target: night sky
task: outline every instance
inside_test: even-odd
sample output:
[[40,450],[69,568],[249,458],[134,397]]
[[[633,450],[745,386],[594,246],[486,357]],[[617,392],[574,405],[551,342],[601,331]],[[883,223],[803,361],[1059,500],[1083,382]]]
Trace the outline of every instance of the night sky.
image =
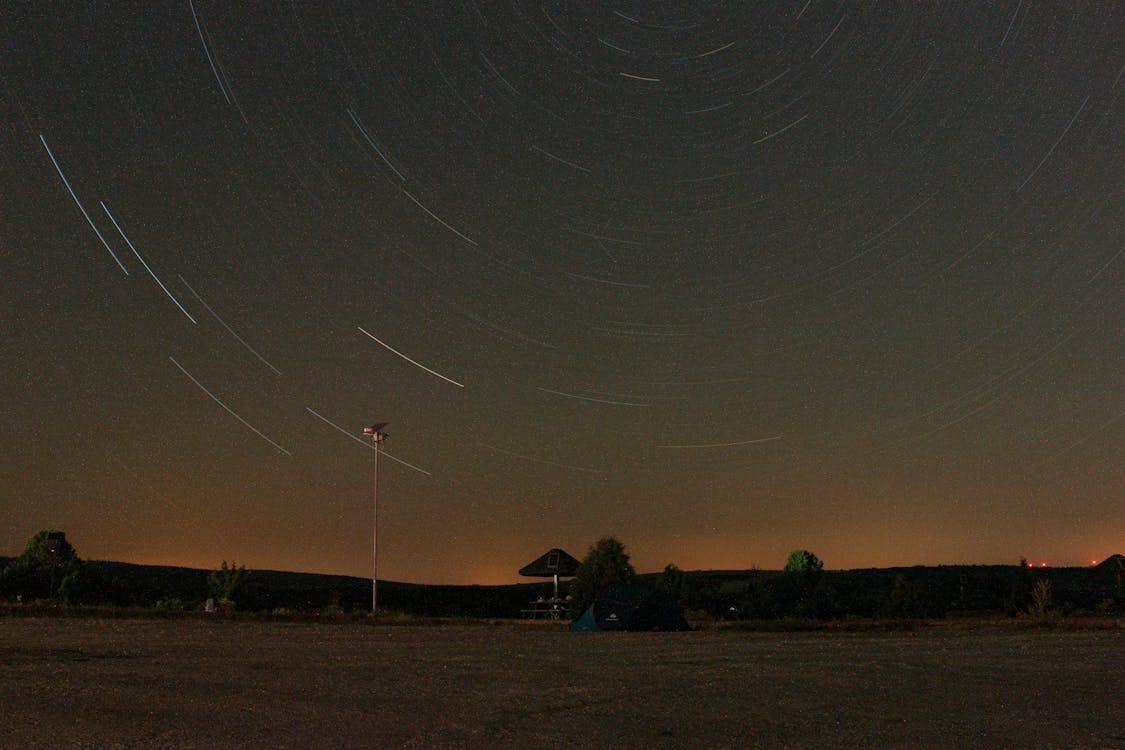
[[1114,3],[724,3],[228,2],[6,3],[0,14],[0,378],[5,390],[0,445],[0,554],[15,555],[39,528],[62,528],[83,558],[216,568],[225,557],[253,568],[371,575],[372,447],[362,427],[389,421],[379,468],[380,578],[431,583],[513,583],[518,568],[556,545],[580,557],[598,536],[617,534],[639,570],[780,567],[792,548],[812,549],[830,568],[1037,561],[1078,566],[1125,549],[1125,351],[1122,258],[1122,15]]

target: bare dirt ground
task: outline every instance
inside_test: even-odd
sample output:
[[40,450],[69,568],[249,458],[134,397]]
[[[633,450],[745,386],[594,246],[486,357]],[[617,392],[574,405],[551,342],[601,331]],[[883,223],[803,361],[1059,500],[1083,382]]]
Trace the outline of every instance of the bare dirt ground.
[[484,625],[398,626],[181,620],[109,620],[0,618],[0,748],[829,748],[1125,748],[1125,631],[975,630],[937,628],[895,633],[748,633],[730,632],[573,634],[558,626]]

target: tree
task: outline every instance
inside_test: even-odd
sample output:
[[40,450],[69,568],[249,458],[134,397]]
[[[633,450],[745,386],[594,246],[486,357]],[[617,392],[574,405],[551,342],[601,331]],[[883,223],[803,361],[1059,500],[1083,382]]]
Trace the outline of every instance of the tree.
[[690,583],[685,572],[670,562],[664,569],[656,585],[657,589],[666,592],[676,599],[677,603],[682,607],[688,607],[692,592]]
[[236,606],[236,596],[248,574],[245,566],[239,567],[233,560],[229,566],[227,561],[223,560],[220,569],[211,573],[208,580],[210,594],[216,599],[220,607],[232,609]]
[[809,575],[817,574],[823,571],[823,562],[814,554],[806,550],[794,550],[789,556],[784,569],[787,572]]
[[617,583],[629,583],[634,579],[636,574],[622,543],[612,536],[601,539],[589,548],[569,588],[571,598],[570,609],[571,615],[575,617],[580,616],[593,602],[598,592],[607,585]]
[[26,598],[55,598],[63,587],[68,603],[77,600],[79,578],[83,563],[62,532],[42,530],[29,540],[23,553],[0,574],[0,591],[7,595],[20,595]]

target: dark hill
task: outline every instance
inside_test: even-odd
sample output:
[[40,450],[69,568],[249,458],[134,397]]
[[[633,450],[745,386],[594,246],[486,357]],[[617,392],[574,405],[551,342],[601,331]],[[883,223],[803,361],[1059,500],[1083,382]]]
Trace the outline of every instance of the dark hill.
[[[1028,609],[1033,587],[1042,578],[1051,584],[1051,607],[1061,611],[1091,611],[1116,609],[1125,605],[1125,592],[1121,574],[1108,566],[1073,568],[1022,568],[1017,565],[960,565],[831,570],[809,577],[768,570],[718,571],[687,571],[689,583],[686,607],[706,610],[714,615],[744,619],[767,619],[792,616],[817,618],[870,617],[904,617],[937,618],[960,612],[1003,612],[1011,615]],[[661,574],[646,574],[639,577],[643,583],[656,586]]]
[[[82,598],[92,603],[147,607],[176,600],[189,608],[201,607],[209,595],[207,582],[212,571],[182,567],[143,565],[111,561],[87,561],[85,568],[89,578]],[[550,595],[551,583],[519,584],[500,586],[464,586],[415,584],[390,581],[379,581],[380,609],[430,616],[513,617],[539,596]],[[318,610],[331,606],[346,610],[368,610],[371,602],[371,579],[346,576],[251,569],[237,597],[239,608],[252,611],[268,611],[281,608],[297,611]],[[0,558],[0,569],[5,568],[12,558]]]
[[[1036,580],[1050,581],[1053,607],[1065,611],[1099,610],[1118,611],[1125,603],[1121,571],[1109,565],[1079,568],[1024,568],[1014,565],[980,565],[837,570],[806,577],[765,570],[686,571],[687,586],[678,595],[685,606],[720,618],[763,619],[795,616],[817,618],[866,617],[940,617],[959,612],[1006,612],[1011,615],[1027,609]],[[207,598],[210,571],[181,567],[142,565],[109,561],[88,561],[82,600],[90,603],[148,607],[164,604],[198,609]],[[496,586],[434,585],[379,581],[380,608],[423,616],[516,617],[538,597],[550,597],[551,582]],[[307,611],[335,607],[347,611],[366,611],[370,606],[371,589],[370,578],[265,570],[251,570],[237,598],[240,609],[252,611],[292,610]],[[639,575],[639,582],[656,587],[660,573]],[[0,557],[0,571],[13,559]]]

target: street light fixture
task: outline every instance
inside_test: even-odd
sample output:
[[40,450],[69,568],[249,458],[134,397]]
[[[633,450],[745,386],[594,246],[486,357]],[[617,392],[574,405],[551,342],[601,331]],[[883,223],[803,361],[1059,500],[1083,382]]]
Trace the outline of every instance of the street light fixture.
[[388,436],[381,431],[387,426],[388,422],[382,422],[364,428],[363,434],[372,438],[375,453],[373,479],[373,562],[372,595],[371,611],[374,616],[377,612],[377,586],[378,518],[377,489],[378,475],[378,460],[380,443]]

